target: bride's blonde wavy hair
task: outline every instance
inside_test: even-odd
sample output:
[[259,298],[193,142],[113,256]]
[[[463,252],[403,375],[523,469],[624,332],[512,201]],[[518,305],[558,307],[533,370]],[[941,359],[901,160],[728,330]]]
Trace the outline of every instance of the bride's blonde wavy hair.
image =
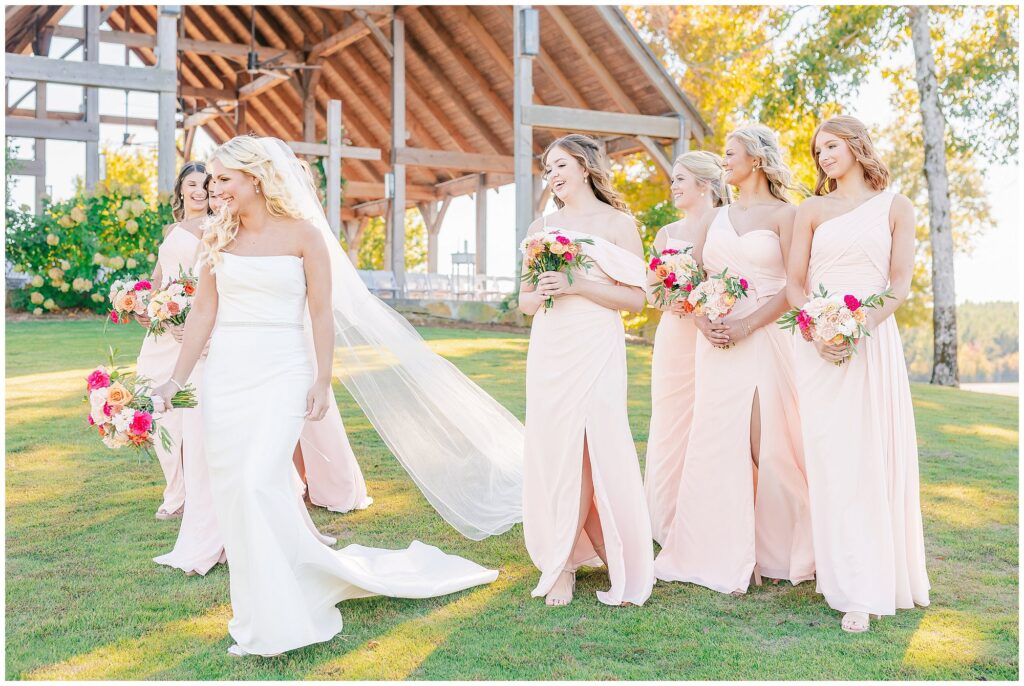
[[[298,202],[289,195],[285,178],[272,162],[271,158],[259,139],[253,136],[236,136],[217,148],[210,157],[210,161],[217,160],[227,168],[240,171],[256,179],[258,190],[265,203],[267,211],[271,216],[303,218]],[[222,260],[221,252],[233,243],[238,233],[239,223],[237,215],[229,211],[225,204],[209,220],[203,240],[205,259],[211,267],[216,267]],[[311,185],[312,177],[308,165],[303,160],[299,160]]]
[[784,202],[791,203],[786,191],[794,188],[792,181],[792,173],[783,160],[781,146],[775,133],[768,127],[762,124],[752,124],[737,129],[728,134],[725,140],[734,139],[743,145],[748,155],[758,160],[761,164],[758,168],[766,177],[771,195]]
[[837,187],[837,181],[827,176],[819,162],[819,156],[816,150],[816,140],[820,132],[825,131],[838,137],[846,142],[858,163],[862,166],[864,179],[873,190],[882,191],[888,186],[891,175],[889,170],[876,150],[865,125],[859,120],[851,116],[839,115],[826,120],[817,127],[811,139],[810,150],[817,172],[817,178],[813,195],[826,195]]

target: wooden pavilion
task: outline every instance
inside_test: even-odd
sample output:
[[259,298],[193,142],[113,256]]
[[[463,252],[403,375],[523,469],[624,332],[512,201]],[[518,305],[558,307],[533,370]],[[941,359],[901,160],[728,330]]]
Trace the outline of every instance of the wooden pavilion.
[[[7,104],[6,135],[86,141],[86,185],[98,180],[98,122],[124,119],[98,115],[98,87],[159,92],[159,189],[168,191],[179,159],[190,157],[196,127],[202,127],[218,143],[245,132],[281,137],[300,154],[324,157],[328,185],[327,210],[332,225],[353,248],[360,240],[366,216],[388,217],[387,265],[402,284],[405,210],[418,207],[428,228],[430,264],[436,270],[436,236],[452,196],[475,194],[477,203],[477,273],[486,272],[486,189],[516,183],[517,241],[548,199],[539,180],[539,155],[550,141],[567,130],[598,135],[612,157],[643,151],[668,175],[673,157],[710,132],[699,113],[617,8],[604,6],[363,6],[100,5],[86,8],[83,28],[59,24],[71,6],[13,6],[6,9],[6,79],[84,85],[85,101],[81,113],[47,111],[45,97],[37,98],[34,112]],[[100,41],[129,46],[147,68],[97,64]],[[49,55],[49,43],[55,35],[84,43],[84,63]],[[45,159],[38,159],[27,167],[39,180],[45,172]],[[176,148],[174,140],[178,128],[185,130],[184,147]]]

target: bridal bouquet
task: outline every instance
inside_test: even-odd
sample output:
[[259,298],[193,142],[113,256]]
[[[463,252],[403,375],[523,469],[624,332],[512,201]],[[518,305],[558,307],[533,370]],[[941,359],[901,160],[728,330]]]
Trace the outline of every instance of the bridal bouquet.
[[[862,300],[850,294],[841,296],[828,293],[823,285],[819,285],[819,292],[801,308],[795,308],[786,312],[776,322],[781,328],[794,332],[798,327],[802,336],[808,342],[818,340],[835,346],[854,344],[861,336],[870,335],[865,326],[866,316],[865,309],[881,307],[885,299],[894,297],[889,288],[880,294],[872,295]],[[834,363],[838,366],[844,363],[841,361]]]
[[[527,236],[520,245],[527,268],[521,279],[536,286],[542,273],[553,271],[565,271],[569,284],[573,284],[573,270],[582,269],[587,272],[594,264],[593,260],[583,253],[583,244],[594,244],[593,239],[583,238],[572,240],[557,230],[546,232],[539,232]],[[553,305],[553,298],[549,296],[544,305],[546,311]]]
[[183,325],[189,312],[197,285],[197,278],[189,271],[179,271],[179,277],[169,282],[162,288],[151,295],[148,302],[147,311],[151,321],[149,331],[154,335],[161,335],[166,332],[168,325]]
[[652,295],[660,307],[667,307],[681,297],[685,298],[700,280],[703,273],[696,261],[688,252],[692,249],[688,247],[682,251],[675,249],[665,249],[651,259],[649,266],[649,271],[653,272],[658,282],[652,289]]
[[116,324],[128,323],[133,315],[140,315],[145,313],[152,288],[152,284],[148,280],[118,279],[111,284],[108,299],[112,307],[109,317],[110,321]]
[[[157,435],[165,448],[169,447],[171,439],[167,431],[158,425],[153,413],[153,405],[149,380],[135,374],[122,372],[113,366],[113,352],[110,367],[98,366],[86,377],[87,391],[85,399],[90,405],[88,424],[96,427],[103,443],[111,449],[118,449],[130,445],[148,453]],[[174,407],[195,407],[197,403],[193,387],[189,385],[173,396],[171,401]]]
[[688,294],[684,308],[692,311],[696,316],[705,315],[712,322],[723,318],[730,313],[737,300],[747,295],[748,283],[744,278],[728,275],[728,267],[720,273],[705,278],[694,285]]

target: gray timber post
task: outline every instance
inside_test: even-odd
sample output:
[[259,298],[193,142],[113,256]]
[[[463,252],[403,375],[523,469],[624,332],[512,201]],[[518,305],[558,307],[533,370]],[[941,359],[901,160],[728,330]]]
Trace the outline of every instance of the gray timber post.
[[[158,96],[158,176],[157,191],[168,195],[172,192],[176,171],[177,153],[175,141],[176,90],[160,90]],[[175,5],[160,6],[157,30],[158,69],[176,75],[177,67],[177,25],[180,9]]]
[[405,286],[405,267],[404,256],[405,238],[406,180],[405,165],[397,162],[398,151],[406,144],[406,128],[405,47],[404,20],[395,14],[392,20],[392,116],[391,163],[393,178],[393,194],[387,230],[390,238],[390,268],[393,272],[399,292],[404,294]]
[[[95,5],[85,7],[85,41],[84,58],[86,62],[99,63],[99,26],[100,8]],[[99,139],[98,132],[96,138],[86,141],[85,188],[89,191],[93,191],[100,177]],[[85,122],[98,127],[99,119],[99,87],[86,87],[85,92]]]
[[327,217],[328,223],[336,238],[340,237],[341,225],[341,157],[342,135],[342,101],[333,99],[328,101],[327,116],[328,152],[325,162]]
[[[515,188],[516,228],[514,249],[516,256],[516,275],[521,272],[522,257],[518,247],[535,217],[534,209],[535,205],[533,181],[533,134],[532,126],[524,122],[524,108],[532,105],[534,91],[533,86],[533,57],[523,51],[526,27],[524,23],[524,12],[530,6],[513,6],[514,33],[513,38],[514,92],[513,114],[514,118],[514,176]],[[516,294],[519,282],[517,278]]]
[[685,115],[679,115],[679,136],[672,142],[672,158],[671,163],[674,164],[677,158],[689,151],[689,128],[688,121]]
[[487,196],[486,175],[481,173],[478,177],[478,182],[475,200],[476,208],[476,226],[475,249],[476,273],[480,275],[487,275]]

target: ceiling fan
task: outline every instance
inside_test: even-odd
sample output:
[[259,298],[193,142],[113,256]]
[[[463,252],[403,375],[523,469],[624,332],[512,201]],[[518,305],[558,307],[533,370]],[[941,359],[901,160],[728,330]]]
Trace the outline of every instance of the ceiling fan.
[[302,63],[278,63],[288,52],[284,51],[265,60],[261,61],[255,45],[256,17],[256,7],[252,6],[250,10],[250,48],[246,57],[245,67],[234,72],[236,74],[244,72],[254,78],[259,75],[267,75],[286,80],[289,76],[283,71],[288,70],[316,70],[321,69],[321,65],[313,65]]

